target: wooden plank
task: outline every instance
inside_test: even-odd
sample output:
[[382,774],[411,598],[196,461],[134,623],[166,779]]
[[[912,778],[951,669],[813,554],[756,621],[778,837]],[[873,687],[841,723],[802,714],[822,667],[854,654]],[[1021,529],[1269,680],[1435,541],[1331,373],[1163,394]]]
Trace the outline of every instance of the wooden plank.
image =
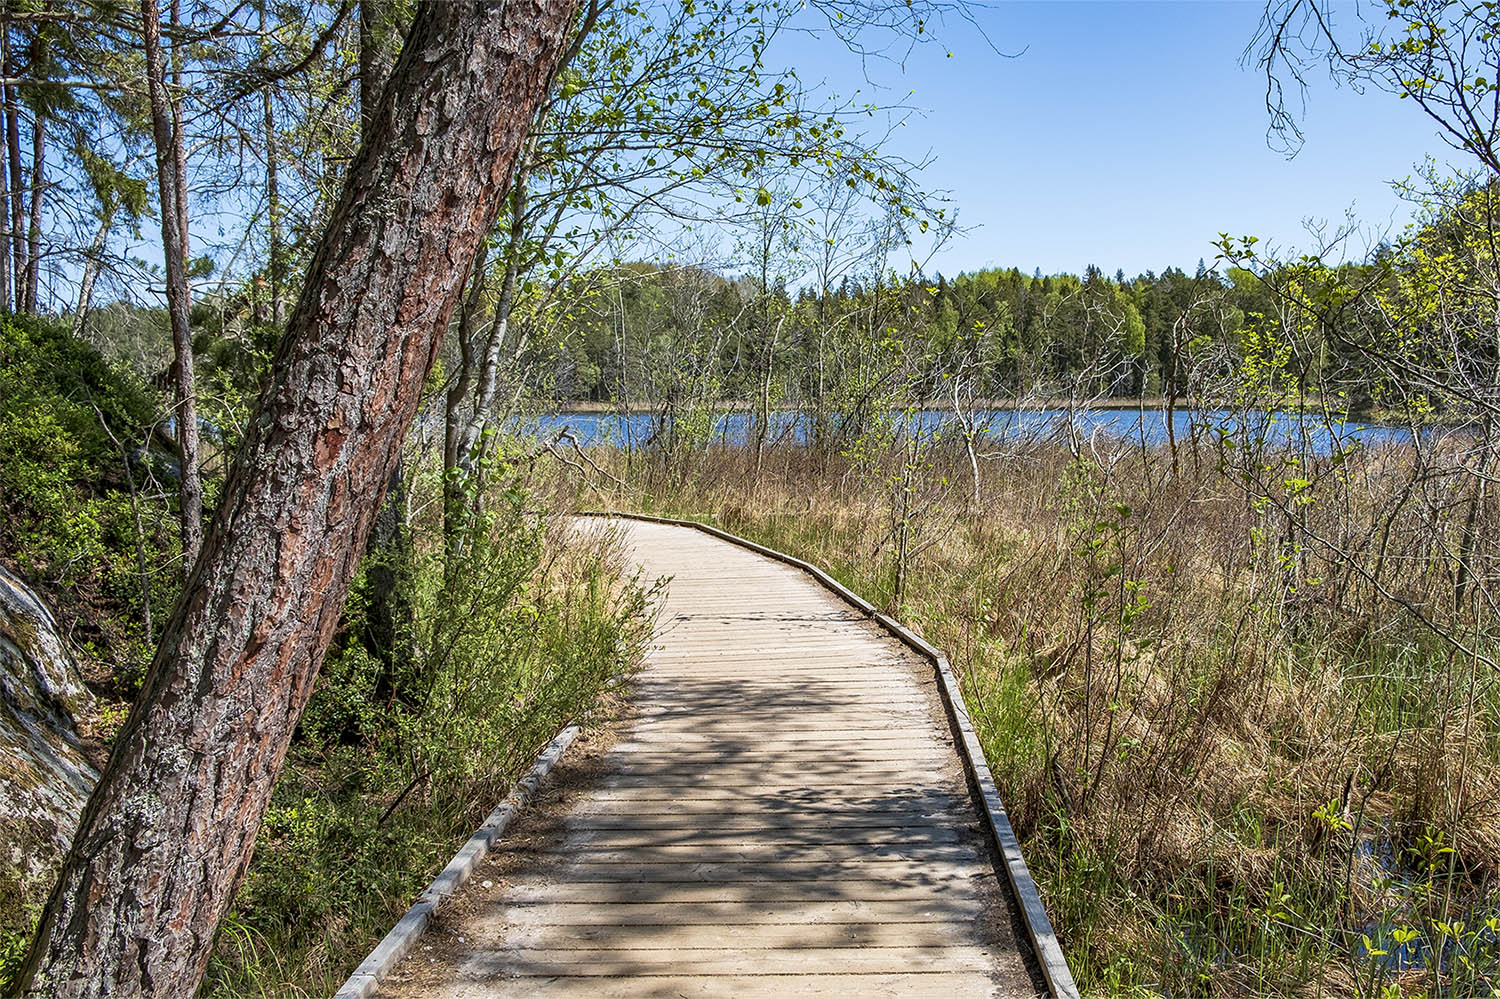
[[696,842],[681,844],[652,844],[615,848],[579,837],[558,843],[555,851],[539,851],[531,855],[537,862],[551,866],[616,865],[742,865],[754,863],[795,864],[877,863],[889,860],[941,861],[961,864],[975,860],[973,850],[950,839],[947,843],[916,837],[885,843],[856,840],[827,844],[788,842],[777,839],[736,840],[728,843]]
[[[887,727],[926,727],[927,712],[915,706],[880,705],[863,705],[859,703],[820,703],[820,705],[785,705],[747,706],[742,713],[730,718],[699,719],[698,730],[774,729],[780,732],[801,732],[805,730],[833,730],[862,729],[883,720]],[[694,730],[692,716],[683,710],[670,715],[641,718],[634,723],[634,730],[688,730]]]
[[1035,996],[1035,988],[1009,940],[1010,924],[941,705],[938,680],[924,662],[872,622],[868,605],[850,606],[800,571],[683,528],[641,523],[623,532],[648,578],[670,577],[654,643],[632,694],[642,711],[625,725],[623,740],[593,760],[586,779],[549,799],[549,819],[490,872],[426,954],[410,959],[391,997],[566,996],[942,996]]
[[596,809],[576,809],[562,824],[562,830],[584,829],[593,830],[614,829],[690,831],[710,833],[752,829],[760,830],[803,829],[813,826],[842,831],[860,827],[883,828],[932,825],[950,828],[958,816],[973,820],[968,810],[924,808],[876,810],[868,808],[824,809],[712,811],[717,820],[709,824],[703,818],[708,809],[667,814],[645,812],[633,808],[604,813]]
[[[983,914],[983,904],[970,896],[936,901],[928,891],[915,898],[840,899],[831,901],[810,901],[799,897],[768,900],[655,901],[637,902],[619,901],[595,894],[581,901],[560,901],[548,896],[548,901],[528,904],[515,902],[496,907],[493,919],[520,924],[575,926],[599,925],[620,926],[682,923],[738,925],[768,923],[796,926],[805,924],[958,922],[976,919]],[[871,894],[881,894],[877,886]]]
[[636,691],[654,702],[666,703],[703,701],[721,704],[730,698],[743,699],[752,696],[766,697],[799,694],[822,696],[837,694],[853,698],[885,692],[898,692],[904,695],[917,691],[930,691],[934,689],[932,684],[908,683],[900,679],[876,674],[861,675],[846,669],[841,676],[836,674],[804,675],[786,677],[767,674],[746,674],[736,677],[726,688],[726,682],[718,678],[702,681],[683,679],[672,683],[640,679],[635,681]]
[[642,883],[713,882],[735,882],[768,880],[811,881],[848,879],[898,881],[908,884],[925,884],[933,887],[979,877],[994,878],[990,867],[925,859],[885,859],[802,862],[788,860],[733,862],[592,863],[576,859],[562,858],[555,854],[536,854],[532,858],[550,863],[552,876],[560,880],[571,878],[582,881],[634,881]]
[[658,735],[642,740],[629,751],[610,754],[610,763],[651,774],[654,768],[668,768],[681,772],[720,768],[754,768],[773,769],[778,766],[836,767],[878,769],[901,768],[909,777],[926,762],[951,763],[952,747],[933,740],[924,742],[885,743],[851,752],[841,745],[809,745],[785,742],[762,748],[764,744],[736,733],[724,733],[715,741],[699,741],[677,756],[677,766],[672,761],[671,739]]
[[[750,881],[746,882],[686,880],[645,882],[568,880],[526,881],[505,886],[495,899],[496,905],[554,904],[576,904],[582,906],[625,906],[641,904],[685,905],[714,904],[747,906],[772,904],[793,915],[801,906],[901,902],[943,911],[952,904],[981,904],[976,896],[962,890],[962,884],[949,879],[904,880],[891,877],[853,876],[845,878],[827,878],[816,881]],[[954,890],[935,891],[934,884]]]
[[[794,717],[849,712],[886,714],[891,712],[912,713],[919,717],[927,711],[929,703],[928,697],[862,697],[851,703],[780,693],[772,703],[764,704],[745,703],[746,698],[736,695],[743,706],[740,712],[740,718],[772,721],[788,716]],[[716,699],[701,698],[691,701],[680,701],[642,715],[638,720],[651,722],[689,720],[714,707]]]
[[628,804],[651,801],[684,802],[685,798],[706,806],[716,814],[741,810],[747,802],[767,802],[767,809],[795,810],[808,809],[824,810],[864,807],[886,811],[919,810],[936,807],[935,803],[949,799],[957,790],[944,788],[911,788],[895,789],[881,785],[862,785],[762,787],[757,785],[744,787],[691,787],[691,795],[685,795],[683,788],[653,784],[640,787],[601,788],[590,800]]
[[877,827],[936,822],[951,826],[966,827],[973,824],[972,810],[964,807],[939,805],[919,802],[889,804],[877,810],[870,807],[804,807],[792,806],[754,810],[732,802],[686,802],[672,798],[636,799],[582,802],[572,813],[580,823],[612,823],[621,828],[680,828],[684,826],[730,828],[743,824],[775,828],[783,824],[793,827],[822,824],[847,826],[862,823]]
[[623,951],[601,948],[544,949],[530,950],[508,947],[501,951],[471,952],[461,967],[465,977],[510,976],[547,977],[566,974],[582,977],[619,977],[644,974],[701,975],[769,975],[793,973],[848,974],[990,971],[995,965],[994,951],[977,946],[955,945],[928,947],[804,948],[773,950],[721,948],[706,948],[680,951],[642,950]]
[[969,922],[928,918],[897,922],[842,921],[821,923],[705,923],[689,921],[683,913],[666,913],[664,922],[653,924],[539,924],[527,919],[528,914],[511,912],[507,922],[483,920],[473,923],[474,935],[466,941],[476,947],[513,948],[530,951],[589,950],[646,952],[664,950],[783,950],[914,947],[927,948],[948,946],[970,934]]
[[666,763],[631,763],[629,779],[659,778],[663,786],[681,783],[706,781],[727,786],[746,781],[768,783],[794,783],[826,777],[870,779],[882,784],[895,783],[910,776],[914,765],[905,757],[897,755],[892,758],[856,761],[826,760],[811,756],[763,760],[733,760],[685,762],[676,766]]
[[736,827],[673,829],[649,826],[645,828],[588,828],[570,827],[562,842],[562,849],[617,850],[658,846],[721,846],[739,851],[755,847],[825,847],[839,845],[891,846],[925,844],[952,844],[960,841],[959,832],[950,826],[935,824],[930,820],[920,825],[913,823],[886,826],[852,825],[816,827],[805,825],[740,824]]
[[[786,732],[759,730],[753,733],[762,737],[756,740],[756,744],[782,745],[788,743],[803,743],[841,745],[853,741],[886,744],[903,742],[929,746],[938,740],[932,730],[915,727],[885,728],[871,725],[866,727]],[[732,729],[721,735],[711,731],[665,728],[653,726],[637,726],[631,730],[637,741],[658,731],[668,734],[675,743],[687,744],[721,741],[735,734]]]
[[951,999],[980,999],[1012,993],[1000,991],[988,973],[978,972],[953,973],[836,975],[823,974],[719,976],[645,975],[609,979],[560,975],[545,979],[485,977],[476,981],[456,979],[412,993],[428,999],[613,999],[726,999],[787,999],[792,996],[801,999]]
[[[920,730],[925,713],[912,710],[883,711],[840,706],[818,709],[790,709],[754,711],[733,718],[695,724],[687,717],[644,720],[633,725],[631,731],[636,734],[704,732],[733,734],[747,732],[765,736],[769,727],[784,739],[798,738],[806,733],[839,734]],[[839,738],[841,745],[855,740]]]
[[902,797],[876,795],[864,797],[847,796],[789,800],[776,796],[761,798],[751,794],[728,798],[687,797],[661,789],[653,793],[650,788],[608,793],[602,792],[573,804],[572,814],[586,817],[601,816],[628,817],[709,825],[717,821],[752,816],[806,823],[832,822],[861,815],[873,815],[882,820],[894,820],[907,816],[951,816],[955,821],[972,822],[973,816],[968,803],[942,794]]
[[[809,774],[799,777],[771,775],[761,780],[751,776],[688,774],[667,777],[631,775],[616,776],[600,779],[599,787],[608,790],[652,789],[677,793],[732,798],[751,792],[832,798],[847,790],[869,792],[888,787],[892,781],[903,779],[908,775],[898,769],[879,773],[868,772],[848,775],[828,774]],[[914,787],[908,790],[919,792],[925,789]]]

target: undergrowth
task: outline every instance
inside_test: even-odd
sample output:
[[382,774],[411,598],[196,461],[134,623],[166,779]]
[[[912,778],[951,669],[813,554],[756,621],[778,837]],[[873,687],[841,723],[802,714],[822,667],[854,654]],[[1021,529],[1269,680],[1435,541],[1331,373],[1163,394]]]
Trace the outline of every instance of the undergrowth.
[[[460,532],[445,539],[436,462],[417,461],[400,497],[401,543],[368,553],[274,791],[247,876],[222,926],[202,995],[227,997],[328,995],[343,981],[563,725],[606,713],[649,636],[648,593],[624,568],[608,540],[574,537],[555,519],[529,511],[526,485],[504,461],[504,442],[491,441]],[[154,391],[57,323],[36,317],[0,316],[0,560],[21,573],[53,607],[96,695],[96,715],[78,721],[97,766],[124,719],[179,587],[182,571],[175,513],[176,461]],[[24,958],[49,885],[0,870],[0,993],[10,988]]]
[[249,873],[229,916],[224,921],[203,996],[324,996],[334,991],[397,919],[561,727],[609,712],[611,697],[633,667],[650,634],[646,591],[624,572],[608,540],[569,537],[563,527],[523,510],[524,493],[510,489],[466,538],[458,555],[416,545],[399,575],[411,603],[408,622],[397,635],[402,647],[394,677],[384,657],[361,641],[365,580],[356,585],[344,631],[330,652],[262,827]]

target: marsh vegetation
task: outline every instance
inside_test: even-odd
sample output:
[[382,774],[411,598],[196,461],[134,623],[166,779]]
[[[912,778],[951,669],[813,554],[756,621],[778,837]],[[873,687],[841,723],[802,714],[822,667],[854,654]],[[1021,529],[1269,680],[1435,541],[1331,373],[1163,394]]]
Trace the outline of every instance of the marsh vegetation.
[[[1492,617],[1471,589],[1455,602],[1459,574],[1433,527],[1459,532],[1451,513],[1466,497],[1412,485],[1419,458],[1409,446],[1379,446],[1346,458],[1282,455],[1272,461],[1297,471],[1261,493],[1248,486],[1239,451],[1221,445],[1185,447],[1175,473],[1167,448],[1096,439],[1097,451],[1078,456],[1057,442],[984,449],[982,506],[970,502],[964,448],[950,439],[918,473],[866,467],[796,448],[777,450],[756,475],[744,448],[709,451],[679,470],[650,459],[594,456],[623,481],[607,497],[622,508],[708,521],[819,564],[950,652],[1010,814],[1076,973],[1092,995],[1478,995],[1493,987],[1500,960],[1500,726]],[[914,497],[903,526],[900,493]],[[897,567],[904,529],[907,565]],[[1424,622],[1401,604],[1424,608]]]

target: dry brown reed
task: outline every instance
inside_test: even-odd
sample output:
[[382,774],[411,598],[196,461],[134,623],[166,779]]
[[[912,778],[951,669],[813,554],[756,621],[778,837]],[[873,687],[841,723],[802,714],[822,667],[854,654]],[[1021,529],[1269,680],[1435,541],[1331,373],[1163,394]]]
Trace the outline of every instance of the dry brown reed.
[[[1390,445],[1330,456],[1202,443],[1183,448],[995,446],[983,459],[976,507],[966,455],[938,448],[918,473],[788,446],[766,454],[757,477],[746,450],[714,447],[668,465],[647,455],[596,454],[627,486],[605,483],[606,501],[638,511],[704,519],[820,564],[951,653],[1010,812],[1081,979],[1099,995],[1466,995],[1497,981],[1496,901],[1500,875],[1500,692],[1495,622],[1488,612],[1500,581],[1500,515],[1455,469],[1457,451]],[[893,508],[906,510],[909,562],[897,570]],[[600,490],[564,477],[556,487],[596,507]]]

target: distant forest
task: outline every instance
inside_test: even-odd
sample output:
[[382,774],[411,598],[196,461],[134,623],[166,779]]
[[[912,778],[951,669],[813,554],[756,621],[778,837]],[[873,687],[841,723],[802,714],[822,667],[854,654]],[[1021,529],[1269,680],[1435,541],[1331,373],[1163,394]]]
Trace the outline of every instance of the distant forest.
[[550,377],[545,395],[560,401],[656,400],[678,395],[715,395],[724,400],[753,400],[769,375],[776,402],[805,403],[858,382],[882,359],[896,354],[919,361],[917,379],[935,402],[948,393],[943,381],[967,375],[981,396],[1002,400],[1024,395],[1133,397],[1185,390],[1185,349],[1201,355],[1205,337],[1226,348],[1225,361],[1239,348],[1233,339],[1250,317],[1270,310],[1272,293],[1249,272],[1234,268],[1225,279],[1200,262],[1195,275],[1174,267],[1129,278],[1090,266],[1083,275],[1027,273],[1015,267],[946,275],[877,279],[843,276],[830,288],[771,286],[763,294],[756,280],[726,278],[701,268],[634,264],[592,276],[599,287],[570,318],[550,357],[539,347],[530,362]]
[[[1393,404],[1385,390],[1389,372],[1372,354],[1370,318],[1328,299],[1334,288],[1399,288],[1401,263],[1382,251],[1362,265],[1210,268],[1201,259],[1192,273],[1176,267],[1129,277],[1090,266],[1082,275],[1027,273],[1016,267],[934,276],[844,276],[822,288],[728,277],[700,267],[635,263],[595,272],[576,280],[544,335],[521,340],[516,375],[530,380],[523,395],[539,401],[635,404],[753,402],[808,410],[847,409],[861,397],[951,403],[1085,402],[1107,399],[1209,398],[1222,401],[1251,390],[1273,403],[1296,404],[1317,394],[1339,410],[1362,414]],[[1248,385],[1245,374],[1272,373],[1276,384]]]

